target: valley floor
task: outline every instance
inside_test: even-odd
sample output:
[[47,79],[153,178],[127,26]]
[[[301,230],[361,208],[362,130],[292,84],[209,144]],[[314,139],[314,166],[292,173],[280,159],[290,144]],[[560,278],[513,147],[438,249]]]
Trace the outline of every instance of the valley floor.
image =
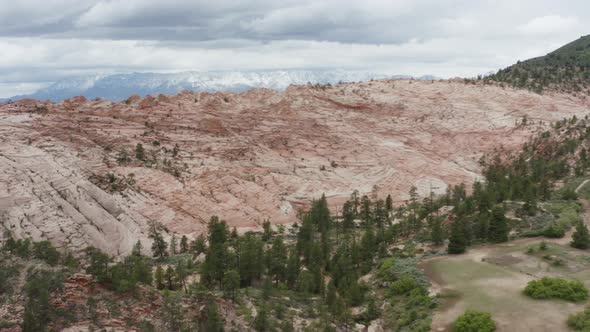
[[[528,282],[545,276],[560,277],[580,280],[590,287],[590,260],[586,252],[569,247],[573,231],[571,229],[564,238],[556,239],[525,238],[501,244],[477,246],[469,249],[467,254],[442,256],[427,260],[420,265],[431,281],[431,291],[441,298],[442,304],[433,316],[432,331],[449,331],[453,321],[467,309],[490,312],[497,324],[498,331],[569,331],[566,322],[569,315],[583,310],[586,303],[576,304],[560,301],[535,300],[525,296],[522,292]],[[590,225],[590,202],[582,200],[584,211],[584,223]],[[546,250],[538,249],[543,241],[548,244]]]

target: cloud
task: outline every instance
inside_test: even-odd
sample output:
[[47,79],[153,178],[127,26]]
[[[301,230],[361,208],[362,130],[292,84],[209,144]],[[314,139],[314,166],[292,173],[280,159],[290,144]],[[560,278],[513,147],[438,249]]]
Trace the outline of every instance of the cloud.
[[577,17],[569,16],[570,17],[565,17],[554,15],[549,16],[535,17],[526,23],[518,27],[518,31],[529,36],[544,36],[557,34],[561,34],[578,30],[580,23]]
[[560,2],[549,0],[446,0],[243,0],[84,0],[21,0],[3,3],[0,11],[0,96],[7,96],[11,84],[18,85],[18,91],[70,75],[140,71],[235,70],[292,68],[316,68],[363,69],[394,74],[432,74],[444,77],[455,76],[471,76],[497,69],[522,59],[543,54],[590,31],[590,1],[572,0],[565,6]]

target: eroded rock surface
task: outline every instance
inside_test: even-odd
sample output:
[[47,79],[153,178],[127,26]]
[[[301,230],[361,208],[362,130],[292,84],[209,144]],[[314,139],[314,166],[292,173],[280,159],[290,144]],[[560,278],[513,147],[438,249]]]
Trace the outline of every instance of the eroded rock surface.
[[[513,150],[535,131],[565,117],[586,115],[590,102],[570,95],[541,95],[493,86],[467,85],[458,81],[429,81],[385,80],[360,83],[339,84],[333,87],[292,86],[282,93],[258,88],[242,94],[185,92],[176,96],[134,97],[120,103],[73,98],[58,104],[27,100],[0,105],[0,218],[3,226],[19,237],[47,238],[58,245],[81,249],[90,244],[113,254],[126,254],[139,238],[148,249],[147,229],[151,221],[161,222],[170,231],[193,236],[203,231],[210,216],[216,215],[242,230],[257,227],[267,218],[276,223],[295,222],[297,210],[325,192],[335,210],[355,190],[381,198],[390,193],[398,203],[405,201],[410,186],[415,185],[423,196],[431,190],[444,193],[446,186],[464,182],[468,185],[480,176],[479,158],[499,146]],[[138,142],[144,146],[144,161],[136,160],[134,148]]]

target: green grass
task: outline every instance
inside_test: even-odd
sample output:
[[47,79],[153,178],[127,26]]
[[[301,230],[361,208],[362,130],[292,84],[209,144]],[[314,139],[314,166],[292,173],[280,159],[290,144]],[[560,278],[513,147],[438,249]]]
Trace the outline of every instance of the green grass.
[[482,285],[486,279],[509,279],[513,276],[512,272],[496,265],[465,260],[439,260],[434,262],[432,267],[434,272],[440,275],[444,282],[461,295],[463,299],[469,307],[477,310],[483,310],[498,309],[505,305],[503,297],[499,297],[487,291]]

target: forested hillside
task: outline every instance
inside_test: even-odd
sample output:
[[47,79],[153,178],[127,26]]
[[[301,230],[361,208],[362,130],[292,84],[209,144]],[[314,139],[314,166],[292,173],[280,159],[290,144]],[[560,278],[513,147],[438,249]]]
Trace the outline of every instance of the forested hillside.
[[544,56],[539,57],[519,62],[509,67],[500,70],[495,74],[485,77],[485,80],[498,82],[509,86],[528,89],[540,93],[548,90],[579,94],[589,93],[590,85],[590,36],[584,36]]

